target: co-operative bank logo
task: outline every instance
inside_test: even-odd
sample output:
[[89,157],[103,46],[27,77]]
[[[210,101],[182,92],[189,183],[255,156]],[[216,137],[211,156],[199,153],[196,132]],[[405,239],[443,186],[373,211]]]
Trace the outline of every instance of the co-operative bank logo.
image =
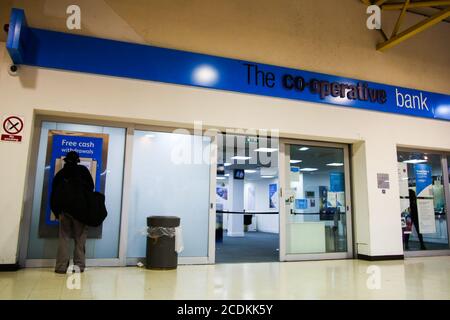
[[[281,77],[281,85],[285,90],[301,93],[308,89],[311,94],[316,95],[322,100],[329,98],[339,98],[348,100],[349,102],[358,100],[363,102],[367,102],[383,104],[387,102],[387,95],[385,90],[371,87],[367,82],[360,81],[356,83],[333,81],[329,81],[325,79],[320,79],[316,78],[306,79],[300,73],[286,72]],[[271,89],[275,87],[278,79],[274,73],[269,71],[263,70],[259,65],[248,63],[243,63],[247,68],[247,84]]]
[[404,93],[397,88],[395,89],[396,95],[396,103],[397,107],[402,108],[410,109],[423,110],[429,111],[429,108],[427,102],[428,97],[424,96],[422,92],[417,93],[419,94],[414,94]]

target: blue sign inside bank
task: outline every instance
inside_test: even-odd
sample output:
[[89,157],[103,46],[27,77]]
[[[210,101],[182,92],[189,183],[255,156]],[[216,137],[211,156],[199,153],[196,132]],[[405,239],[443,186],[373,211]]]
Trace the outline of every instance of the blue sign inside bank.
[[450,120],[450,96],[442,94],[405,88],[312,72],[183,51],[64,33],[29,27],[26,22],[24,10],[12,9],[8,37],[6,46],[14,64],[58,69],[105,75],[169,83],[290,99],[406,115],[443,120]]

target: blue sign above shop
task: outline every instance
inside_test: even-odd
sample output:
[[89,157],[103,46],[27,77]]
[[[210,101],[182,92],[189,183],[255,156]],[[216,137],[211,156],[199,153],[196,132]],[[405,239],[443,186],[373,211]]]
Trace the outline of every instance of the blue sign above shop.
[[11,14],[7,48],[14,63],[32,66],[58,69],[104,75],[169,83],[290,99],[406,115],[436,119],[450,120],[450,96],[441,94],[318,73],[264,64],[183,51],[77,35],[27,27],[24,11],[19,9],[13,9]]

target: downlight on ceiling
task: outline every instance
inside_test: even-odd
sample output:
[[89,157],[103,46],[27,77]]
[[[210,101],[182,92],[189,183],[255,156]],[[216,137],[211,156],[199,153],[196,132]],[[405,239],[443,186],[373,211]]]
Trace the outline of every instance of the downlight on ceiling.
[[233,160],[247,160],[251,159],[251,157],[245,156],[234,156],[230,158]]
[[345,165],[342,163],[329,163],[325,165],[333,167],[339,167]]
[[411,164],[415,164],[424,163],[428,161],[424,159],[410,159],[408,160],[404,160],[403,163]]
[[318,170],[318,168],[303,168],[301,169],[300,170],[300,171],[307,172],[313,172]]
[[299,151],[305,151],[309,150],[309,147],[303,147],[299,148]]
[[262,152],[271,153],[279,150],[276,148],[260,148],[253,150],[256,152]]
[[290,160],[290,163],[293,164],[301,163],[303,161],[301,160]]

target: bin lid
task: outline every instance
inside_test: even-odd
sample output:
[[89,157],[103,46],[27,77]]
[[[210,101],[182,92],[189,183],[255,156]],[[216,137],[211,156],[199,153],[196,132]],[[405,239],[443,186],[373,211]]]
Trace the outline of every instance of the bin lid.
[[180,224],[180,218],[175,216],[151,216],[147,217],[147,226],[156,227],[178,227]]

